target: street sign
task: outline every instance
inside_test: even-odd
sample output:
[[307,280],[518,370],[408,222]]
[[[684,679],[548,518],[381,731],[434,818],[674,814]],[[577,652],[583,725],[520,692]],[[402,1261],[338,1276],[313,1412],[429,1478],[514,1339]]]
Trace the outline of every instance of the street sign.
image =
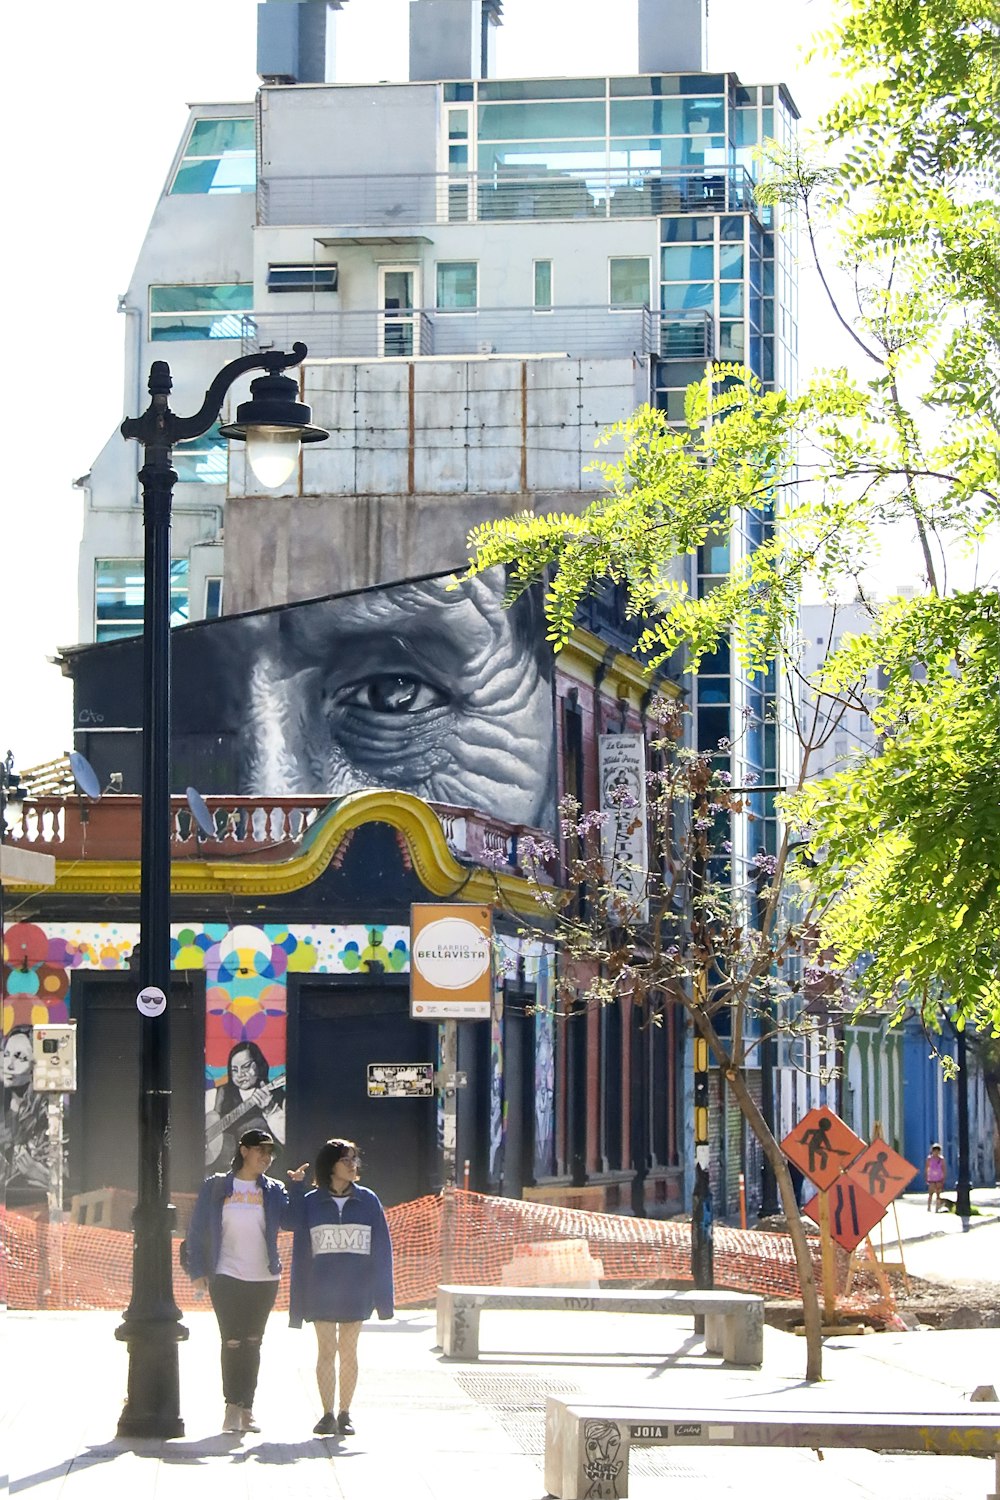
[[887,1205],[902,1192],[919,1170],[886,1144],[884,1140],[877,1137],[850,1166],[847,1171],[847,1177],[883,1206]]
[[[830,1234],[832,1238],[847,1251],[852,1251],[870,1233],[872,1228],[886,1215],[886,1208],[847,1176],[843,1176],[828,1190]],[[820,1202],[818,1194],[803,1205],[802,1212],[816,1223],[820,1223]]]
[[367,1093],[370,1098],[428,1098],[434,1095],[434,1065],[430,1063],[369,1063],[367,1070]]
[[806,1114],[780,1144],[783,1152],[818,1189],[828,1188],[865,1148],[865,1143],[829,1108],[815,1108]]

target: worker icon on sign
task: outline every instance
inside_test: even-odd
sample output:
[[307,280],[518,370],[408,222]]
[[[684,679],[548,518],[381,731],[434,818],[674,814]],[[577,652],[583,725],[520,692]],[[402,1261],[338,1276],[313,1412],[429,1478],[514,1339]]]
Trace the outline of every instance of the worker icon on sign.
[[901,1177],[888,1171],[887,1164],[889,1154],[885,1151],[879,1151],[874,1159],[866,1162],[860,1172],[867,1178],[869,1191],[874,1198],[879,1199],[888,1191],[889,1181],[903,1181]]
[[808,1149],[808,1174],[813,1175],[816,1171],[826,1174],[830,1153],[850,1159],[851,1153],[833,1146],[829,1139],[829,1133],[832,1128],[832,1120],[826,1116],[821,1116],[816,1125],[805,1131],[799,1139],[799,1143]]

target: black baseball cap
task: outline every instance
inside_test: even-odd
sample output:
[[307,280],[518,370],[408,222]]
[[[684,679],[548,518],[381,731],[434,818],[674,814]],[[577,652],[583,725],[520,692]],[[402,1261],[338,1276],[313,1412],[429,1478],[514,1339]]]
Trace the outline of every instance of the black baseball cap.
[[239,1145],[249,1148],[267,1146],[271,1146],[276,1152],[278,1144],[273,1136],[261,1129],[255,1128],[246,1131],[240,1136]]

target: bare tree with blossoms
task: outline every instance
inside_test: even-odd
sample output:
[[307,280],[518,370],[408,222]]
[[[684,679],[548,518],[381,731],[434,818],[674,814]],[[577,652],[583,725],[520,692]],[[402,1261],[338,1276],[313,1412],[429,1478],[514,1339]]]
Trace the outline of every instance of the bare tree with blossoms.
[[[807,1379],[821,1379],[821,1319],[810,1251],[785,1158],[750,1086],[749,1071],[760,1065],[761,1049],[780,1035],[828,1042],[828,1011],[804,1002],[820,968],[812,963],[815,930],[823,915],[820,896],[802,896],[795,874],[800,848],[785,832],[774,855],[761,850],[740,862],[733,851],[735,825],[749,823],[747,846],[754,842],[753,786],[735,786],[719,760],[729,761],[729,742],[707,752],[684,748],[683,709],[674,700],[656,699],[649,712],[656,733],[649,746],[658,768],[646,774],[647,861],[632,864],[618,852],[638,829],[642,814],[636,796],[622,785],[612,792],[613,811],[584,810],[570,797],[561,804],[561,849],[546,837],[520,840],[517,858],[531,879],[542,920],[520,933],[555,945],[559,957],[554,1003],[565,1016],[583,1006],[638,1006],[645,1025],[661,1026],[671,1005],[683,1011],[710,1051],[774,1175],[793,1244],[802,1291],[807,1342]],[[807,723],[795,712],[802,752],[797,786],[804,784],[811,756],[835,730],[840,710],[815,703]]]

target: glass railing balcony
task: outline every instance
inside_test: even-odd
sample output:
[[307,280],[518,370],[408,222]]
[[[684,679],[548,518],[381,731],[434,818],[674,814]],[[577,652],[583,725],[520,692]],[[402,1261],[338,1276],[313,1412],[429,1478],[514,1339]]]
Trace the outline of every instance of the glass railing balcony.
[[324,225],[334,238],[338,230],[396,231],[405,227],[459,222],[631,218],[653,218],[666,215],[740,212],[754,208],[752,179],[742,166],[670,168],[511,168],[488,174],[431,174],[282,177],[261,179],[258,190],[258,214],[261,225]]
[[299,338],[307,344],[311,359],[377,359],[384,358],[555,355],[594,358],[711,358],[713,351],[713,322],[707,312],[683,310],[653,312],[647,307],[624,309],[590,306],[555,307],[545,312],[528,307],[486,308],[461,312],[435,310],[254,313],[243,318],[243,353],[250,353],[273,347],[284,348]]

